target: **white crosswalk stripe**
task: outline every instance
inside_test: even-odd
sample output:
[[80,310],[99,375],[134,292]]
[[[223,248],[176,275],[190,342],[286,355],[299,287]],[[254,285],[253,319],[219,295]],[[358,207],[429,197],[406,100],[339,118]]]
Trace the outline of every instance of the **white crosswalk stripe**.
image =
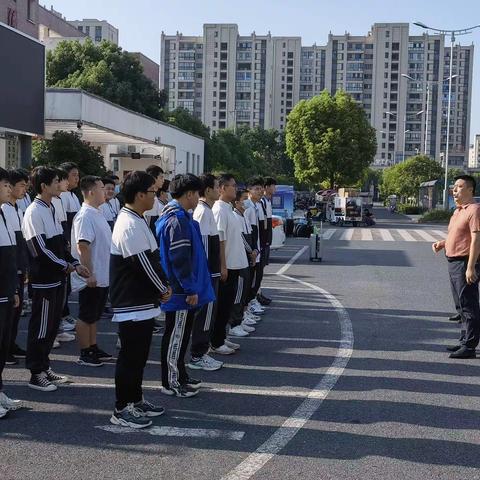
[[447,232],[440,230],[406,229],[368,228],[354,228],[333,228],[325,230],[322,235],[323,240],[338,241],[369,241],[396,242],[400,241],[413,242],[433,242],[446,238]]
[[368,241],[372,241],[373,239],[372,231],[369,229],[363,228],[365,229],[361,229],[361,240]]
[[416,241],[416,239],[406,230],[398,229],[397,231],[400,235],[406,241]]
[[382,236],[383,241],[394,241],[394,239],[392,235],[389,230],[385,229],[380,229],[379,231],[381,236]]
[[323,233],[322,238],[326,240],[330,239],[335,233],[337,231],[334,229],[328,229]]
[[350,228],[346,230],[345,230],[340,237],[340,240],[346,240],[350,241],[352,238],[355,230],[354,228]]
[[424,240],[432,242],[436,242],[437,240],[437,239],[423,230],[414,230],[415,234],[416,233],[424,239]]

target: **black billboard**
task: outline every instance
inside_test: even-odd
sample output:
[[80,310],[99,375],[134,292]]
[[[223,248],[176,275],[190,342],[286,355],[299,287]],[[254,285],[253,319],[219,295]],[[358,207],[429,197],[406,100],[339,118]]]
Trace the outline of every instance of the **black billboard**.
[[0,23],[0,129],[13,130],[40,135],[44,135],[45,83],[45,50],[44,45]]

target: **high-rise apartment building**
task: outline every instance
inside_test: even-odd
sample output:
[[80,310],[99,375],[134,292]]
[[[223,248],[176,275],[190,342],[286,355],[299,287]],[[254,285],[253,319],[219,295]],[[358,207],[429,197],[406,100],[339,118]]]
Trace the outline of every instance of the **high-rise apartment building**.
[[[363,107],[370,122],[377,130],[378,147],[375,161],[376,165],[391,165],[417,153],[424,153],[439,160],[446,148],[448,91],[450,49],[442,35],[410,36],[408,23],[376,23],[367,35],[361,36],[330,34],[326,45],[301,46],[301,37],[274,37],[270,34],[241,36],[236,24],[204,24],[203,36],[187,37],[180,33],[170,36],[161,33],[160,87],[168,91],[170,109],[183,106],[213,130],[244,125],[284,130],[288,114],[299,100],[308,99],[326,89],[331,92],[345,90]],[[473,46],[455,45],[453,55],[449,164],[459,166],[466,165],[468,157],[473,61]]]
[[119,41],[119,30],[104,20],[92,19],[84,19],[82,20],[75,20],[73,21],[69,20],[68,22],[73,25],[81,32],[90,37],[94,43],[99,43],[103,40],[106,40],[115,44],[118,45]]

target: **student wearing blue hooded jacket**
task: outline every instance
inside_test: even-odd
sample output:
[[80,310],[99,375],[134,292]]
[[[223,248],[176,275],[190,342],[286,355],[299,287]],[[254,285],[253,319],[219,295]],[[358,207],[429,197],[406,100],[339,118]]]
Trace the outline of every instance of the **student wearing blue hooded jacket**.
[[200,382],[188,377],[185,366],[184,359],[192,329],[195,315],[199,308],[215,300],[210,274],[199,226],[190,213],[197,205],[202,184],[199,178],[192,174],[176,175],[170,184],[170,190],[173,200],[167,204],[156,224],[156,232],[160,247],[160,254],[162,265],[173,291],[171,299],[162,305],[162,310],[166,312],[165,332],[162,341],[161,361],[162,367],[162,392],[168,395],[174,395],[178,397],[190,397],[197,394]]

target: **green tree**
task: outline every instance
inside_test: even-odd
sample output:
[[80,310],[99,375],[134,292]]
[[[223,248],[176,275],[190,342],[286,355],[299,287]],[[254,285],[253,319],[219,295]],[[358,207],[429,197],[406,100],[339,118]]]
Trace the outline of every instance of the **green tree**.
[[332,189],[335,184],[342,185],[349,185],[358,181],[373,159],[376,149],[375,129],[371,127],[363,110],[349,95],[340,90],[333,96],[326,90],[311,99],[299,102],[288,116],[286,131],[287,154],[293,159],[295,167],[295,177],[300,181],[314,186],[326,180]]
[[189,111],[183,108],[178,108],[174,110],[166,113],[166,121],[170,124],[195,135],[201,136],[205,139],[209,139],[210,135],[209,128],[206,126],[198,119],[189,113]]
[[63,41],[59,43],[56,49],[47,52],[47,72],[46,79],[48,87],[79,88],[102,97],[121,106],[157,119],[164,119],[162,110],[167,99],[164,91],[160,92],[154,83],[144,75],[142,66],[136,57],[110,42],[103,41],[100,45],[96,45],[88,38],[83,45],[76,41]]
[[76,132],[56,131],[51,140],[39,140],[33,142],[33,158],[32,166],[47,165],[57,167],[62,163],[68,161],[76,163],[79,167],[81,175],[94,175],[103,176],[106,172],[102,156],[99,149],[92,146],[87,142],[81,140],[80,136]]
[[418,198],[420,184],[424,182],[441,178],[443,173],[441,165],[436,161],[425,155],[417,155],[406,160],[406,161],[386,169],[383,174],[382,195],[386,196],[395,194],[406,198]]

